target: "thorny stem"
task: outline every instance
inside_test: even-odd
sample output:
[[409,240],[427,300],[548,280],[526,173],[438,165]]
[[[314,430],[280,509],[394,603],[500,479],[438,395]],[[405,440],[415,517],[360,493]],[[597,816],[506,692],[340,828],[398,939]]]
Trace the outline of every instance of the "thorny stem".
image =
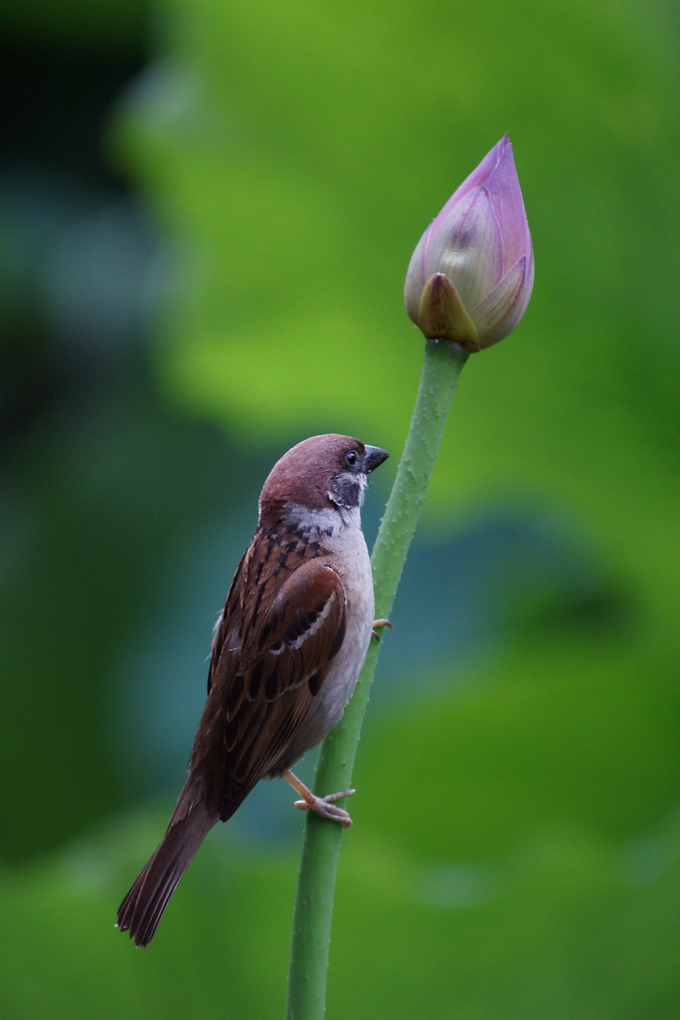
[[[427,340],[420,385],[405,448],[372,554],[372,564],[377,618],[389,618],[407,554],[423,504],[457,381],[468,356],[456,343],[446,340]],[[337,823],[323,819],[311,811],[307,813],[294,915],[288,988],[287,1020],[323,1020],[325,1012],[326,982],[335,881],[343,829]],[[323,742],[315,774],[314,792],[320,795],[349,788],[363,719],[380,649],[380,643],[372,641],[352,699],[339,723]]]

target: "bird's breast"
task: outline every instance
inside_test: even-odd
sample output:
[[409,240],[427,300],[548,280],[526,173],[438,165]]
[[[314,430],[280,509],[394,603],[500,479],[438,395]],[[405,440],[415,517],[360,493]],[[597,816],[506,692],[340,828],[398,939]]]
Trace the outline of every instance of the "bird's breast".
[[323,536],[322,545],[328,563],[337,573],[342,581],[346,600],[346,627],[344,639],[317,694],[311,704],[307,716],[286,756],[286,767],[291,767],[306,751],[320,742],[340,719],[351,697],[370,642],[374,617],[374,596],[370,561],[357,509],[348,521],[346,514],[341,528],[328,529]]
[[308,748],[318,743],[340,719],[351,697],[370,642],[374,617],[374,593],[369,555],[360,526],[349,526],[341,533],[326,541],[330,564],[340,577],[346,595],[346,629],[345,636],[319,692],[312,705],[309,717]]

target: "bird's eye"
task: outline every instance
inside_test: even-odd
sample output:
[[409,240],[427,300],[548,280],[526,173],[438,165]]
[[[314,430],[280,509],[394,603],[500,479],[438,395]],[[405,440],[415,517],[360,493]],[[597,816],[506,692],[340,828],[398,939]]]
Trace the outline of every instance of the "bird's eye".
[[351,468],[355,466],[358,460],[358,455],[356,451],[350,450],[345,456],[345,462],[347,466]]

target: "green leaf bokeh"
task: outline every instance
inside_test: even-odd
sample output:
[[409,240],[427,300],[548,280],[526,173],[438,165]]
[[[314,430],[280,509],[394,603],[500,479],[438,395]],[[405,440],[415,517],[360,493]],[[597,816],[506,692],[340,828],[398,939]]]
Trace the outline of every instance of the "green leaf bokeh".
[[[359,750],[354,830],[344,840],[331,957],[329,1017],[378,1017],[670,1019],[680,1012],[678,937],[680,922],[680,649],[677,636],[680,349],[679,345],[678,32],[662,5],[547,0],[372,3],[226,3],[221,0],[161,0],[152,10],[154,58],[113,109],[104,143],[107,159],[131,181],[176,255],[173,287],[155,324],[152,365],[159,393],[171,412],[218,424],[247,462],[317,431],[348,431],[399,454],[418,382],[422,339],[404,313],[401,290],[410,255],[422,231],[459,183],[507,129],[511,137],[535,245],[537,284],[525,319],[510,339],[470,360],[461,380],[427,506],[424,530],[437,537],[465,529],[497,508],[527,508],[586,549],[605,596],[604,620],[590,611],[573,617],[550,591],[505,591],[509,624],[503,642],[479,651],[462,670],[445,661],[415,672],[399,699],[376,715]],[[164,815],[118,814],[40,862],[8,866],[0,884],[4,918],[0,1003],[5,1017],[272,1017],[282,1015],[297,850],[243,846],[237,836],[213,834],[190,870],[149,951],[137,952],[111,928],[117,902],[163,829]],[[172,484],[201,487],[199,471]],[[153,458],[168,440],[149,445]]]
[[492,493],[551,500],[587,522],[625,570],[636,576],[651,619],[666,618],[678,595],[678,573],[666,554],[674,534],[677,487],[674,428],[680,358],[676,342],[678,205],[673,181],[678,149],[676,64],[658,21],[631,5],[518,3],[362,5],[230,5],[205,1],[171,6],[161,59],[124,107],[113,136],[164,221],[188,247],[194,275],[165,319],[158,361],[166,383],[177,399],[254,439],[274,427],[295,437],[301,430],[338,428],[373,436],[395,450],[404,439],[420,356],[420,336],[404,316],[401,297],[404,269],[421,231],[462,179],[506,129],[511,133],[535,244],[538,278],[531,306],[517,334],[469,369],[434,479],[430,509],[444,521]]

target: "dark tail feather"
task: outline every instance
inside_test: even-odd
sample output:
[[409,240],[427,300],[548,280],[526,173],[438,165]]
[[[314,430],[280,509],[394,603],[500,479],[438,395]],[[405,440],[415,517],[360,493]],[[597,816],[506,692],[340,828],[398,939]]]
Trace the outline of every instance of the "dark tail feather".
[[217,820],[215,814],[210,814],[203,803],[195,800],[187,810],[182,808],[192,798],[185,796],[191,792],[185,788],[163,839],[129,891],[118,911],[118,927],[123,931],[129,931],[137,946],[146,946],[152,938],[168,903],[182,876],[207,833]]

